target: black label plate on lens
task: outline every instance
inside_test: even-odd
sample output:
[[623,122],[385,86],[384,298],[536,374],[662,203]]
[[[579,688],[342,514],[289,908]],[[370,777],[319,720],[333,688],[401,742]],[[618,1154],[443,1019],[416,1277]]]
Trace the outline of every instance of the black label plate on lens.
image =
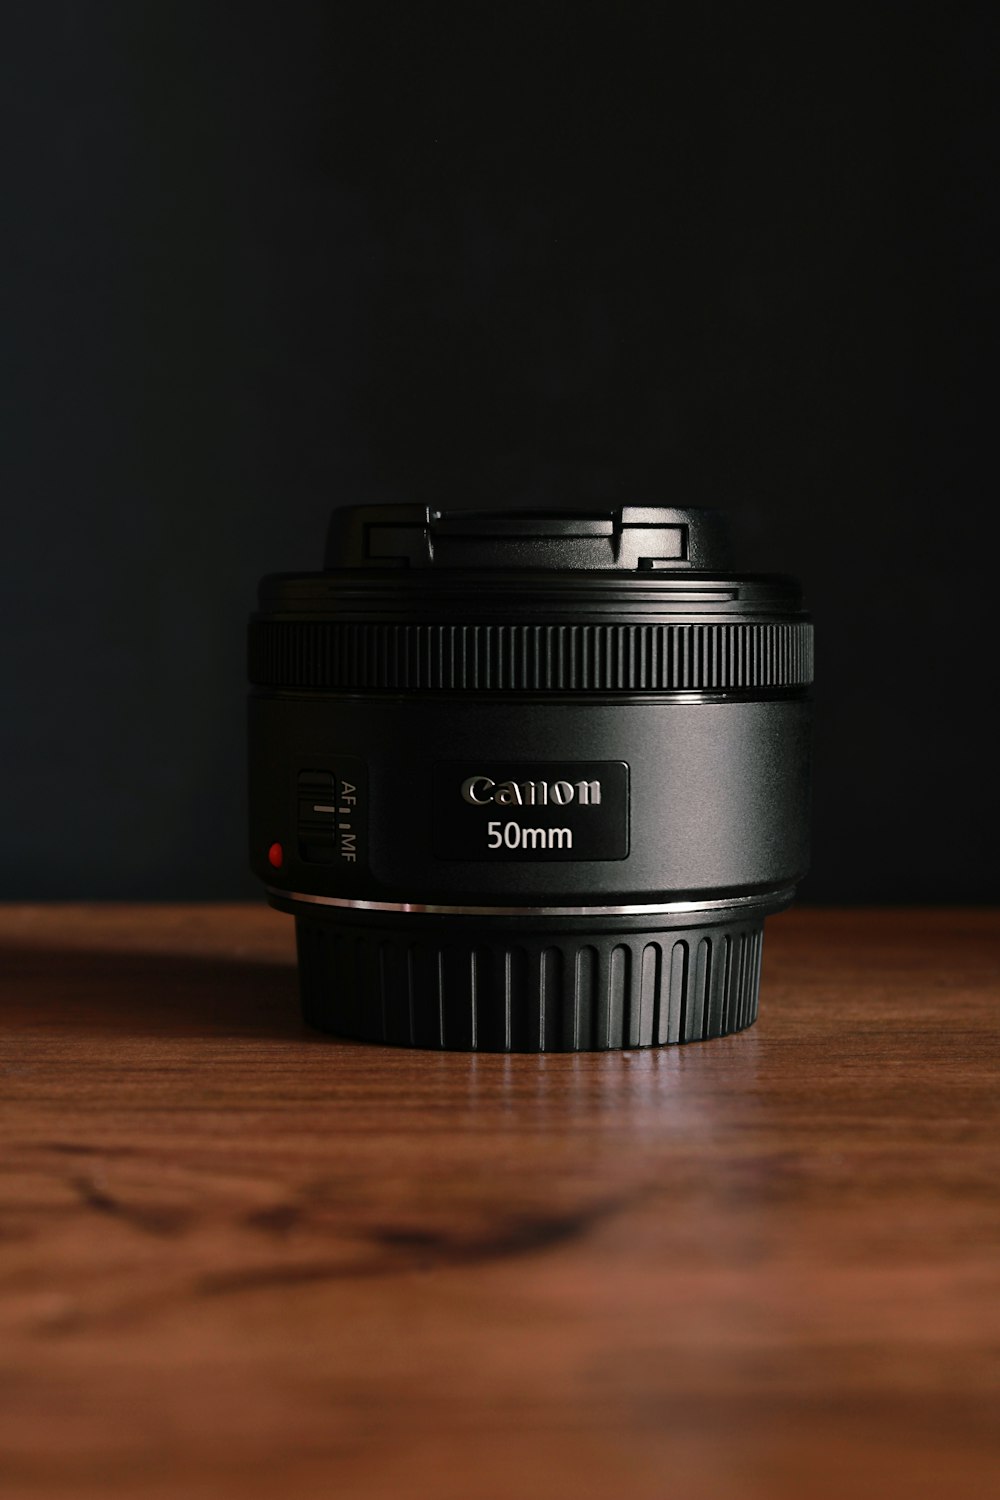
[[485,861],[619,860],[629,854],[629,767],[622,761],[505,762],[482,760],[438,763],[433,767],[433,838],[435,855],[442,860]]

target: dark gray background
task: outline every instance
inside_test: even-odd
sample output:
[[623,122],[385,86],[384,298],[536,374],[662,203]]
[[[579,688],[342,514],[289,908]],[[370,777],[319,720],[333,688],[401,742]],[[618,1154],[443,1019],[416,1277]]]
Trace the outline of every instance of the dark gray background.
[[331,504],[400,497],[471,503],[620,499],[728,505],[747,566],[798,572],[818,620],[815,866],[805,894],[818,901],[996,899],[993,445],[986,426],[993,354],[984,323],[993,292],[989,8],[898,28],[877,10],[708,6],[481,6],[76,4],[66,1],[8,11],[4,93],[8,145],[3,578],[4,682],[1,894],[8,897],[221,897],[252,892],[243,853],[243,629],[260,572],[317,565]]

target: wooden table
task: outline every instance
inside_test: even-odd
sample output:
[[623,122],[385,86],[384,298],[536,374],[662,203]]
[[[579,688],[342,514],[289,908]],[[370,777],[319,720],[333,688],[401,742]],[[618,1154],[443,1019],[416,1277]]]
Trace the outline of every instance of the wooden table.
[[291,921],[259,906],[117,907],[0,907],[0,1492],[12,1497],[346,1497],[350,1500],[666,1500],[839,1500],[1000,1496],[1000,1145],[997,1053],[1000,918],[988,911],[795,911],[768,922],[761,1022],[744,1035],[680,1048],[603,1055],[506,1057],[425,1054],[335,1043],[304,1033],[297,1019]]

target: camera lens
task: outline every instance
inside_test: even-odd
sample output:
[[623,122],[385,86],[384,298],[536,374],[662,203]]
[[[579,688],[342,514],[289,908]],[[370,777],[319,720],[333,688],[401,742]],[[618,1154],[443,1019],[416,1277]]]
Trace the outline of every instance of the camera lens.
[[418,1047],[500,1051],[567,1051],[638,1047],[716,1037],[748,1026],[756,1017],[764,918],[788,904],[806,867],[812,630],[793,579],[729,571],[723,518],[716,511],[643,506],[479,513],[402,505],[345,507],[333,512],[323,572],[265,577],[249,632],[250,854],[272,905],[295,916],[303,1008],[308,1023],[339,1035]]

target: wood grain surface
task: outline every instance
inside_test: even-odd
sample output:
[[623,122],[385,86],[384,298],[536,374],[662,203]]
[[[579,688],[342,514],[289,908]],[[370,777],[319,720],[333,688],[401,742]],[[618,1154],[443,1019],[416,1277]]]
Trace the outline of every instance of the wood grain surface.
[[1000,1493],[1000,1158],[997,1034],[1000,1005],[1000,918],[987,911],[796,911],[768,921],[761,1021],[746,1034],[687,1047],[602,1055],[504,1057],[426,1054],[334,1042],[304,1033],[297,1018],[291,920],[259,907],[0,907],[0,1492],[10,1497],[403,1497],[407,1500],[662,1500],[994,1497]]

